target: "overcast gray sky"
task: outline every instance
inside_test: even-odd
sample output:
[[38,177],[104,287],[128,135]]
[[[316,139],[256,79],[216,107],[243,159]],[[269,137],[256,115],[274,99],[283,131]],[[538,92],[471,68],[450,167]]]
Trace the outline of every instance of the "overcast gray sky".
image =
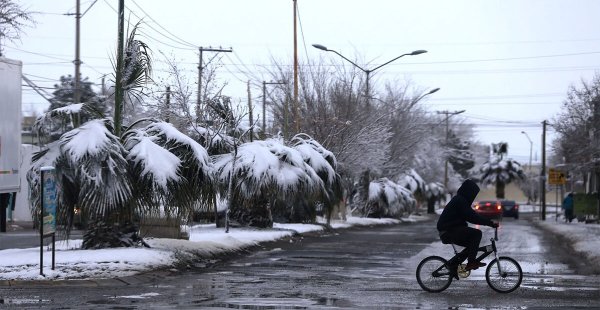
[[[298,0],[298,39],[300,59],[324,57],[333,60],[339,56],[314,49],[311,45],[317,42],[352,59],[358,59],[364,68],[372,68],[402,54],[423,48],[429,53],[402,58],[376,71],[370,83],[376,88],[390,81],[409,82],[422,92],[440,86],[440,91],[428,97],[425,102],[431,112],[466,110],[461,116],[468,122],[477,124],[477,139],[484,143],[509,142],[509,155],[524,164],[529,160],[530,143],[520,131],[525,131],[532,140],[534,157],[539,161],[541,152],[541,121],[550,120],[559,112],[569,86],[591,78],[600,67],[600,17],[600,1],[586,0],[456,0],[452,1],[436,0],[405,1],[401,0]],[[144,17],[144,39],[151,47],[157,60],[163,59],[159,52],[174,56],[193,77],[197,74],[197,46],[219,46],[233,48],[234,52],[222,58],[223,66],[218,73],[221,79],[230,83],[225,92],[241,100],[246,97],[245,82],[250,79],[256,84],[269,79],[262,68],[270,63],[271,57],[292,62],[293,48],[293,8],[291,0],[170,0],[125,0],[127,15],[134,21]],[[5,56],[23,61],[23,71],[40,86],[51,87],[61,75],[73,74],[75,17],[66,13],[74,13],[76,0],[21,0],[22,5],[30,10],[40,12],[34,16],[38,23],[35,28],[26,29],[21,42],[2,42]],[[82,12],[88,10],[81,20],[81,43],[82,75],[99,84],[102,75],[113,73],[110,61],[116,46],[118,0],[81,0]],[[28,88],[24,88],[23,108],[25,112],[47,108],[47,103]],[[257,99],[261,94],[261,89],[255,88],[252,93]],[[161,64],[157,62],[155,76],[161,75]]]

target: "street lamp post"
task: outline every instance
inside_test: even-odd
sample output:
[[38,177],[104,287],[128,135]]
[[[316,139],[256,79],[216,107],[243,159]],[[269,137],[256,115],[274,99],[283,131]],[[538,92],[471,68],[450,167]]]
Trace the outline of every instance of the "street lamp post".
[[530,148],[529,165],[529,169],[528,169],[531,173],[532,157],[532,146],[533,142],[532,141],[528,135],[525,131],[521,131],[522,135],[523,133],[529,141],[530,143]]
[[[530,144],[529,167],[528,165],[529,176],[530,174],[531,176],[532,166],[532,148],[533,142],[525,131],[521,131],[521,133],[525,135],[528,140]],[[533,188],[530,183],[529,185],[530,195],[529,194],[528,201],[534,196],[533,195]]]
[[362,71],[366,74],[366,82],[365,86],[366,90],[367,106],[369,106],[370,102],[370,93],[369,82],[370,74],[375,71],[388,64],[404,56],[410,55],[410,56],[422,54],[428,52],[425,50],[416,50],[412,52],[403,54],[388,61],[374,68],[370,69],[365,69],[336,51],[328,48],[323,45],[319,44],[312,44],[312,46],[323,51],[332,52],[338,55]]

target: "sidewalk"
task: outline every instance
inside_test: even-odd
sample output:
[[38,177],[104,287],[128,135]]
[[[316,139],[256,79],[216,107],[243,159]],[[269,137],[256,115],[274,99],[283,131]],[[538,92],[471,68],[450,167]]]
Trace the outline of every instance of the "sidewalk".
[[545,221],[537,220],[533,220],[532,223],[545,231],[556,235],[560,240],[564,240],[574,251],[588,262],[588,266],[592,269],[595,274],[600,274],[600,224],[578,222],[574,220],[570,223],[565,222],[559,218],[557,221],[554,215],[552,216],[547,216]]

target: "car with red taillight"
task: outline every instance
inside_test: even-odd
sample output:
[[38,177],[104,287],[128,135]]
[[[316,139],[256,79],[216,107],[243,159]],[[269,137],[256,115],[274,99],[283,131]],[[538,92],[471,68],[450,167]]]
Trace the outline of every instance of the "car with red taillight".
[[501,219],[503,215],[503,210],[501,202],[498,200],[484,200],[480,201],[476,201],[473,205],[473,209],[480,215],[487,218],[494,219]]
[[502,206],[503,212],[503,216],[506,217],[513,217],[516,219],[520,218],[519,217],[519,205],[514,200],[510,200],[502,199],[504,200],[500,200],[500,202]]

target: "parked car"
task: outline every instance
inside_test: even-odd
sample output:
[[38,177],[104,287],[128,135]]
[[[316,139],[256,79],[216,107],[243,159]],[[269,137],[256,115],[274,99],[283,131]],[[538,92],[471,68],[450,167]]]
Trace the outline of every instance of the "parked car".
[[473,204],[473,209],[479,214],[484,217],[492,219],[502,219],[503,213],[501,202],[498,200],[484,200],[482,201],[478,201]]
[[520,218],[519,217],[519,205],[513,200],[501,200],[500,202],[502,206],[503,212],[503,216],[506,217],[513,217],[516,219]]

